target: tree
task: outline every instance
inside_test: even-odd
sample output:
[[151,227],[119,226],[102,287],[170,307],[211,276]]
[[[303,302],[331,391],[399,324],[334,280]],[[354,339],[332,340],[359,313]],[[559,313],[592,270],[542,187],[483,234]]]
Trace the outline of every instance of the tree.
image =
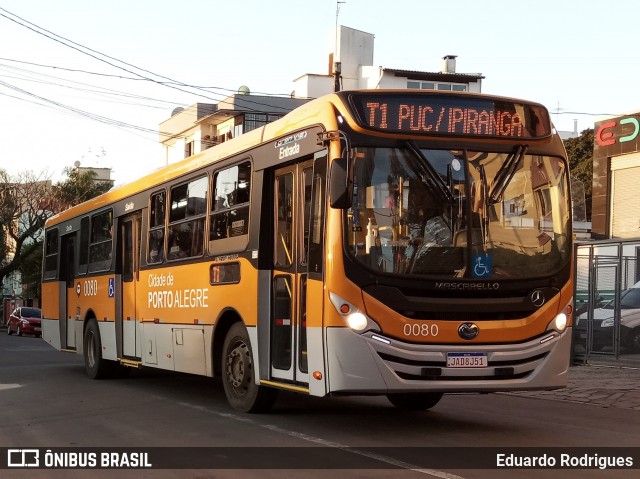
[[30,255],[25,257],[19,269],[21,274],[22,284],[26,286],[23,292],[24,300],[39,298],[41,297],[41,279],[43,252],[43,241],[40,239]]
[[42,261],[42,246],[43,230],[46,220],[53,215],[108,191],[112,186],[112,181],[96,181],[96,172],[90,171],[82,172],[77,169],[66,168],[67,179],[52,185],[50,180],[43,176],[39,177],[31,172],[23,172],[11,177],[5,170],[0,170],[0,288],[5,277],[17,270],[21,272],[23,284],[27,285],[29,297],[39,297],[40,290],[39,286]]
[[570,168],[572,177],[576,178],[581,181],[584,186],[586,205],[586,212],[587,218],[591,218],[591,212],[592,204],[591,200],[592,194],[593,166],[594,129],[587,129],[582,131],[579,137],[567,139],[564,143],[568,155]]
[[52,207],[55,202],[50,180],[43,176],[37,176],[30,172],[18,173],[15,177],[11,177],[5,170],[0,170],[0,285],[2,285],[5,277],[14,271],[19,269],[25,260],[36,252],[40,246],[40,240],[45,222],[52,214]]
[[107,192],[113,185],[113,181],[100,180],[96,180],[97,173],[91,170],[81,171],[77,168],[66,168],[63,172],[67,175],[67,179],[55,185],[56,194],[61,204],[61,210],[83,202]]

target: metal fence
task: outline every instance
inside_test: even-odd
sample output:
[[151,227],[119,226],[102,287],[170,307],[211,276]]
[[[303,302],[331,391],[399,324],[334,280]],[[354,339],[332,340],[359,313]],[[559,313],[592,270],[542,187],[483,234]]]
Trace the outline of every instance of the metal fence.
[[618,364],[626,363],[640,367],[640,239],[634,240],[609,240],[577,244],[575,264],[576,279],[574,296],[575,300],[574,319],[573,356],[574,362],[613,363]]

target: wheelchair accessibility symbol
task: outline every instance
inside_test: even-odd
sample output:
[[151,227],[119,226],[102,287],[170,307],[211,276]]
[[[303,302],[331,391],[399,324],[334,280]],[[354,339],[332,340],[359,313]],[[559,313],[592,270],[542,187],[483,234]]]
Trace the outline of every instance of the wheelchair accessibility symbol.
[[113,278],[109,278],[109,283],[108,294],[110,298],[114,297],[115,295],[115,279]]
[[487,254],[479,254],[473,256],[473,278],[482,278],[490,276],[492,272],[492,258]]

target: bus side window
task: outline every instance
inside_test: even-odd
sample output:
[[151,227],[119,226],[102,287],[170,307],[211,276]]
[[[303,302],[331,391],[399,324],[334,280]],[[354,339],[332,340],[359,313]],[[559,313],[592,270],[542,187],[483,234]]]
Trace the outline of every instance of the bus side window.
[[204,249],[204,239],[203,234],[206,212],[208,181],[208,177],[204,176],[184,184],[173,187],[170,194],[170,213],[168,235],[168,244],[167,259],[172,260],[184,258],[202,256]]
[[249,217],[249,209],[251,178],[251,163],[247,161],[215,173],[213,181],[213,190],[211,206],[211,216],[209,236],[209,248],[211,253],[214,246],[214,241],[248,235]]
[[79,247],[78,259],[77,272],[79,274],[86,274],[87,272],[89,252],[90,236],[90,219],[88,216],[81,219]]
[[43,272],[44,279],[54,279],[57,277],[58,263],[58,254],[59,238],[57,229],[52,229],[46,232],[45,247],[45,256]]
[[113,243],[113,212],[110,210],[92,216],[91,221],[91,234],[89,250],[89,272],[104,271],[110,269]]
[[151,199],[148,242],[148,255],[147,262],[150,264],[161,263],[164,259],[164,235],[166,207],[166,192],[162,191],[152,195]]

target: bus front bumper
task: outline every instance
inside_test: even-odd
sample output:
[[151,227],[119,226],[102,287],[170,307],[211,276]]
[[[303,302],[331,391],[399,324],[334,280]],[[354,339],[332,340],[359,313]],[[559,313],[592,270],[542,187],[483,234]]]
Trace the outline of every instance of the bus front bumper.
[[[549,333],[523,343],[486,345],[446,345],[412,344],[372,333],[357,334],[347,328],[329,328],[327,334],[330,393],[377,394],[419,392],[487,392],[553,389],[565,386],[567,382],[571,342],[571,327],[561,334]],[[474,367],[452,367],[447,365],[447,355],[485,357],[486,366]]]

